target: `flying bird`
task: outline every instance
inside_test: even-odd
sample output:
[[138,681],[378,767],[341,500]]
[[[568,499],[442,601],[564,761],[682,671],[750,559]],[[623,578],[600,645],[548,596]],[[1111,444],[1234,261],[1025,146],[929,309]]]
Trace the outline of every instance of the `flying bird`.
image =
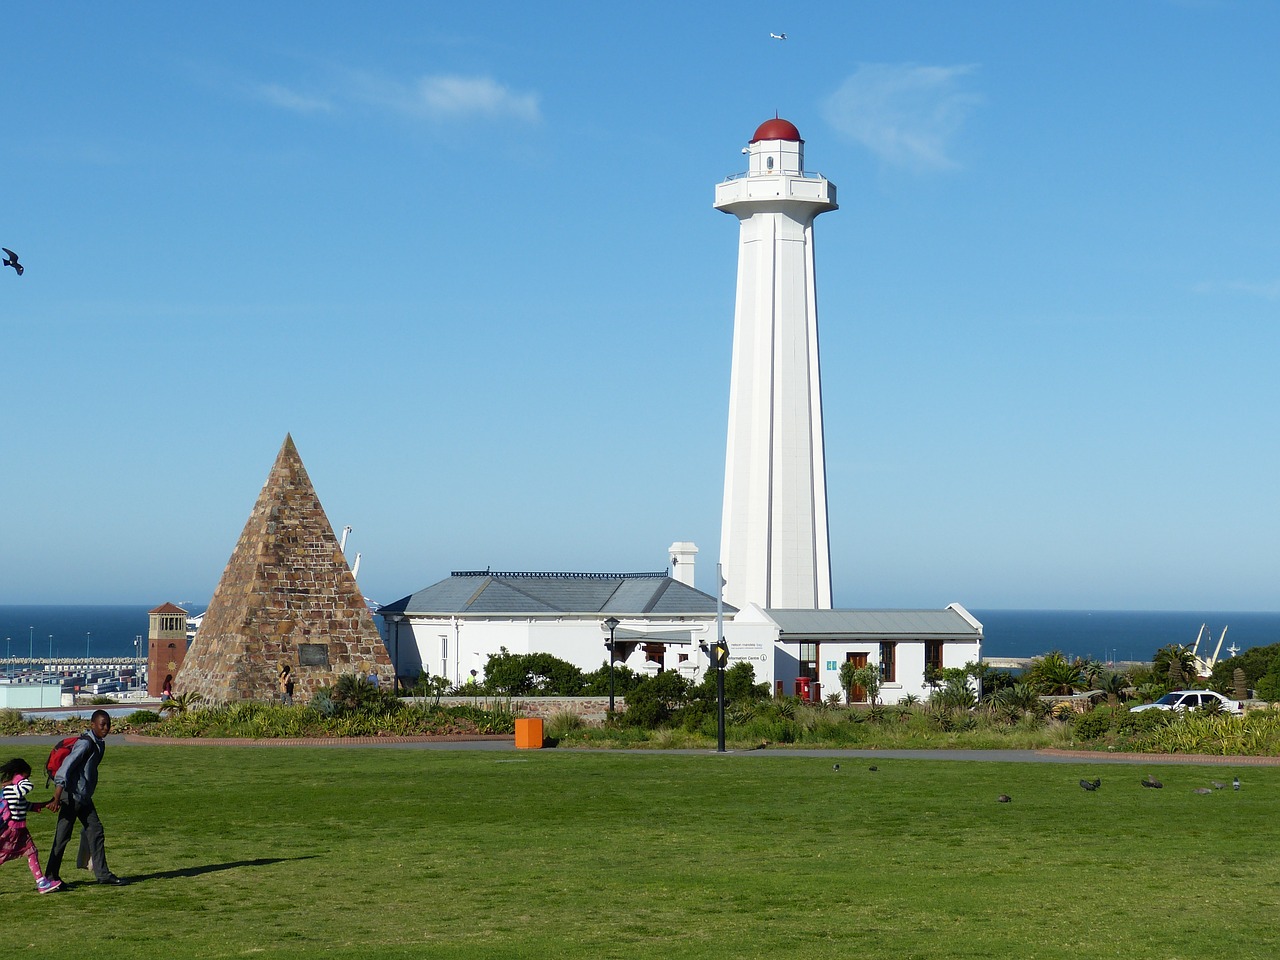
[[14,268],[19,277],[24,273],[24,267],[19,261],[19,256],[13,251],[7,248],[0,247],[3,251],[6,257],[3,261],[3,266],[10,266]]
[[1163,783],[1149,774],[1140,782],[1143,787],[1159,789],[1163,788]]
[[1081,788],[1090,792],[1095,791],[1100,787],[1101,783],[1100,777],[1092,781],[1082,779],[1078,781]]
[[1000,794],[997,799],[998,802],[1003,803],[1007,803],[1011,802],[1011,797],[1006,794]]
[[787,34],[785,33],[777,34],[770,32],[770,38],[784,41],[788,39]]

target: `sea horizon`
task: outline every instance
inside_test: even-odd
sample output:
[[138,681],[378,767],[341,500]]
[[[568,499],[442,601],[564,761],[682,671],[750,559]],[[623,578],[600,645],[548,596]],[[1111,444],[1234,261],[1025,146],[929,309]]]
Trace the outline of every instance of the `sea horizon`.
[[[1156,650],[1170,643],[1193,645],[1203,623],[1213,635],[1202,642],[1201,656],[1212,653],[1224,628],[1228,631],[1219,657],[1226,658],[1233,644],[1239,651],[1280,642],[1280,611],[1061,610],[1028,608],[990,609],[982,608],[969,611],[984,627],[984,658],[1029,658],[1057,650],[1071,657],[1088,657],[1102,661],[1148,661]],[[132,657],[139,643],[144,651],[149,625],[148,612],[158,604],[44,605],[0,604],[0,653],[7,657]],[[204,612],[205,604],[191,604],[190,613]]]

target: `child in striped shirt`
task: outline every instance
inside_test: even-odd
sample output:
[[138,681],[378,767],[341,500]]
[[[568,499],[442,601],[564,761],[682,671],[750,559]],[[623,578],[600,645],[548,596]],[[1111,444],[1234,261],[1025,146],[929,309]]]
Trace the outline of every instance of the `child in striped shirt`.
[[31,870],[36,880],[38,892],[42,894],[57,891],[62,887],[59,882],[47,879],[41,870],[37,848],[29,833],[26,822],[27,813],[43,810],[47,803],[31,803],[26,799],[33,787],[30,777],[31,769],[28,763],[20,758],[14,758],[0,766],[0,799],[4,800],[0,817],[0,864],[20,856],[26,856]]

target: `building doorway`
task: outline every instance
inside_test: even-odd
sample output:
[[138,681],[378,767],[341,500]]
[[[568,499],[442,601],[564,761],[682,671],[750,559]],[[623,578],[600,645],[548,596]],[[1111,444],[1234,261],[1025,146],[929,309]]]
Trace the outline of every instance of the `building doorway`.
[[[858,653],[847,653],[846,658],[849,663],[853,664],[855,669],[860,669],[868,665],[868,655],[865,651]],[[850,694],[850,700],[854,703],[867,703],[867,693],[865,688],[855,684],[852,688]]]

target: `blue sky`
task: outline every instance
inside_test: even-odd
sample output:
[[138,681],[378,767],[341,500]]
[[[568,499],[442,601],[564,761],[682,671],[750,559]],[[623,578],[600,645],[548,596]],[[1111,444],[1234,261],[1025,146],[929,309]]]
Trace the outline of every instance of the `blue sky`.
[[0,150],[0,244],[20,252],[27,274],[0,273],[0,502],[4,510],[0,603],[203,602],[212,592],[285,434],[291,431],[335,528],[351,524],[366,594],[388,602],[460,569],[660,570],[672,539],[699,543],[699,587],[711,589],[718,545],[736,256],[736,220],[712,209],[714,183],[744,168],[741,147],[776,110],[806,137],[806,165],[838,184],[841,209],[818,220],[816,235],[834,582],[836,605],[1279,610],[1280,112],[1279,5],[1249,1],[897,2],[791,5],[518,3],[25,4],[6,12],[0,50],[8,91]]

